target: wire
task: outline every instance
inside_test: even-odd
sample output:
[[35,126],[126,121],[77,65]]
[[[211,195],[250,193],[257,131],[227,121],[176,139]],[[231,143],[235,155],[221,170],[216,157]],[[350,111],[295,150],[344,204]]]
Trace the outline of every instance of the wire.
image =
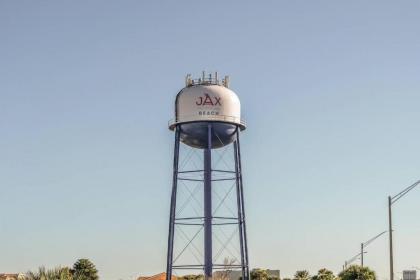
[[386,233],[388,231],[384,231],[382,232],[369,240],[363,243],[364,248],[365,247],[371,243],[382,235]]
[[358,259],[358,257],[362,254],[360,253],[359,253],[347,261],[345,262],[348,264],[350,264],[357,259]]
[[418,185],[420,184],[420,180],[416,182],[399,193],[391,198],[391,204],[392,204],[396,202],[401,198],[407,194],[407,193],[413,189]]

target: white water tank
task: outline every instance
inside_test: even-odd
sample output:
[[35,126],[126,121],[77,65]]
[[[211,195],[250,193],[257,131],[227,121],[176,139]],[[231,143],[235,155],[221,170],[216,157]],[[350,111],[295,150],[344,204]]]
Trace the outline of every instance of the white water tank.
[[237,129],[244,130],[245,125],[241,118],[241,109],[239,97],[233,91],[228,88],[228,77],[225,77],[222,82],[218,82],[217,73],[213,79],[211,75],[207,77],[203,74],[202,78],[194,80],[187,76],[186,85],[177,95],[175,101],[175,118],[169,123],[169,129],[173,130],[178,126],[180,130],[181,141],[190,146],[198,148],[204,148],[207,144],[207,126],[210,121],[213,129],[212,138],[212,148],[219,148],[231,143],[234,139],[233,137]]

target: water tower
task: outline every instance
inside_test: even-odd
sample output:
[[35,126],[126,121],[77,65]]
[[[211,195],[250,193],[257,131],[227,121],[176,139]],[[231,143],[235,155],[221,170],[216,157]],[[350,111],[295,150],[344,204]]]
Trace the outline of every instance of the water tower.
[[245,217],[239,135],[246,127],[241,117],[239,97],[229,87],[229,79],[226,75],[221,81],[216,73],[207,76],[204,72],[199,79],[193,79],[191,75],[187,75],[184,88],[177,94],[175,101],[175,117],[169,124],[169,129],[175,132],[172,191],[170,211],[166,279],[172,280],[172,275],[203,274],[205,279],[217,278],[231,271],[240,271],[244,280],[249,280],[249,269]]

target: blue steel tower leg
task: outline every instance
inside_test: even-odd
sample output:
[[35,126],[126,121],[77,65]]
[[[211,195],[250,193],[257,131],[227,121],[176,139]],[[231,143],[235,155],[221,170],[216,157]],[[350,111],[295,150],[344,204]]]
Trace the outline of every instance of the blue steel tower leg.
[[173,165],[173,179],[171,199],[169,228],[168,241],[167,261],[166,280],[171,280],[172,278],[173,251],[174,239],[175,223],[176,201],[177,192],[178,170],[179,155],[180,135],[180,129],[177,125],[175,133],[174,158]]
[[239,133],[239,129],[237,129],[236,134],[236,138],[234,144],[234,150],[236,181],[237,200],[238,216],[238,220],[240,239],[241,264],[242,274],[242,279],[247,280],[250,278],[249,271],[248,250],[247,243],[246,226],[245,219],[244,200],[242,179],[241,158],[240,150]]
[[208,280],[212,278],[213,263],[212,258],[212,194],[212,171],[211,160],[212,138],[212,124],[208,122],[207,141],[207,146],[204,150],[204,243],[204,270],[205,280]]

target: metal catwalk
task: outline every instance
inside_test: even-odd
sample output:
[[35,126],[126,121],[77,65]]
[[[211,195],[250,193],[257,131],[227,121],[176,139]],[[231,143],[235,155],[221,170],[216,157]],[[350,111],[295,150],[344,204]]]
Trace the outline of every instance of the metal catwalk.
[[[242,279],[249,280],[249,272],[244,203],[239,135],[239,128],[235,130],[233,143],[225,145],[217,134],[213,122],[207,122],[207,147],[201,149],[188,146],[182,143],[182,125],[177,125],[175,129],[175,136],[172,191],[171,200],[169,226],[166,280],[172,280],[172,275],[203,274],[205,279],[218,278],[224,273],[237,270],[241,271]],[[214,149],[215,145],[214,141],[220,141],[222,148]]]

